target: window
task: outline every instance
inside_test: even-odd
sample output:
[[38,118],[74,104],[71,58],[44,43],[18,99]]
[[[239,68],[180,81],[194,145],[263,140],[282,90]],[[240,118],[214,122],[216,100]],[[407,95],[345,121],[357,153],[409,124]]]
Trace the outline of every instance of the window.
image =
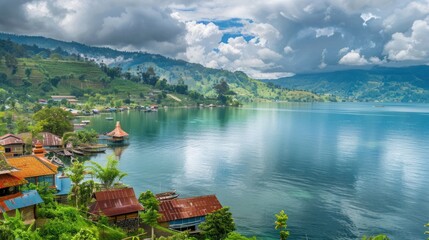
[[5,148],[5,152],[7,153],[11,152],[11,148]]

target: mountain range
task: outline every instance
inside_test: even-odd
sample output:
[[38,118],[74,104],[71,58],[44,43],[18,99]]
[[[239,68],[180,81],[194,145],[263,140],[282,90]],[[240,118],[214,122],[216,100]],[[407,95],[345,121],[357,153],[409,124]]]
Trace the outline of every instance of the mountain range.
[[165,79],[171,84],[175,84],[182,80],[191,89],[197,91],[207,96],[212,96],[216,95],[213,85],[226,80],[239,99],[245,101],[251,101],[259,99],[294,101],[336,101],[403,102],[429,102],[429,66],[394,67],[374,67],[370,69],[357,69],[333,72],[298,74],[294,76],[275,80],[254,80],[241,71],[232,72],[220,69],[207,68],[202,65],[165,57],[161,55],[141,52],[133,52],[119,51],[104,47],[94,47],[75,42],[66,42],[44,37],[24,36],[5,33],[0,33],[0,39],[8,39],[18,44],[35,45],[41,48],[54,49],[78,55],[84,58],[113,67],[118,67],[135,75],[152,67],[158,76]]

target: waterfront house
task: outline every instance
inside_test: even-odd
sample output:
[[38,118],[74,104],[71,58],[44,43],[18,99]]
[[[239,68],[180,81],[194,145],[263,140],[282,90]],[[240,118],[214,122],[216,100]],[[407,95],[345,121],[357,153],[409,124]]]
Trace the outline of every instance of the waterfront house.
[[11,134],[7,134],[0,137],[0,146],[5,149],[1,149],[1,151],[5,151],[4,152],[5,157],[9,157],[18,156],[22,155],[24,152],[24,144],[23,140],[19,137],[15,135]]
[[133,188],[123,188],[119,189],[111,189],[98,192],[94,193],[93,197],[95,201],[89,208],[90,213],[96,216],[105,216],[109,218],[110,222],[122,228],[129,230],[133,230],[138,228],[139,224],[139,211],[141,211],[145,208],[138,202],[138,200],[135,195]]
[[58,172],[58,166],[50,162],[45,156],[46,151],[43,147],[39,140],[37,141],[32,155],[26,155],[17,157],[7,158],[7,163],[19,170],[19,171],[12,173],[15,177],[24,178],[30,183],[38,184],[37,183],[45,182],[52,188],[56,188],[56,178],[55,176]]
[[25,224],[30,224],[35,220],[36,214],[36,204],[43,202],[40,196],[36,190],[32,190],[20,192],[20,186],[28,182],[23,178],[15,175],[19,170],[7,163],[7,162],[3,154],[0,154],[0,219],[4,218],[3,217],[3,213],[5,213],[9,216],[13,216],[16,214],[16,210],[20,211],[20,213]]
[[122,129],[119,121],[117,121],[116,124],[115,129],[105,135],[112,137],[110,140],[114,142],[122,142],[128,137],[128,133],[127,133],[123,130]]
[[159,212],[162,216],[157,220],[161,225],[168,228],[181,231],[188,230],[192,232],[198,232],[198,225],[204,222],[206,215],[222,208],[222,206],[215,195],[208,195],[206,196],[202,196],[187,198],[178,198],[170,200],[160,201]]
[[[62,147],[62,141],[61,137],[58,136],[49,132],[42,132],[38,134],[39,139],[40,137],[40,141],[44,148],[58,148]],[[29,132],[25,132],[27,133],[23,133],[16,135],[19,137],[24,140],[27,139],[31,138],[31,133]],[[32,142],[32,146],[35,146],[38,140],[39,140],[37,137],[33,137]]]

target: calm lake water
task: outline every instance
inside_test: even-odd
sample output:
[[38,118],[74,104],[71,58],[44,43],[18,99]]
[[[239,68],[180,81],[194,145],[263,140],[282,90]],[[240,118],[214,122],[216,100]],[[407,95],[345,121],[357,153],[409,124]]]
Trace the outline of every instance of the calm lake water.
[[153,113],[133,111],[113,114],[114,121],[105,121],[106,113],[91,118],[91,127],[100,132],[110,131],[117,120],[121,121],[123,129],[130,134],[130,145],[123,149],[110,150],[92,158],[98,162],[105,162],[106,156],[114,152],[120,156],[120,168],[129,174],[122,181],[134,187],[137,194],[148,189],[159,192],[175,189],[183,197],[211,194],[216,194],[223,206],[230,206],[239,232],[248,236],[256,236],[260,239],[279,239],[273,227],[274,215],[282,209],[289,215],[288,226],[291,233],[291,239],[356,239],[365,234],[386,233],[392,239],[426,239],[424,225],[429,219],[429,105],[403,104],[390,104],[380,105],[356,103],[315,103],[311,104],[258,104],[235,108],[191,109],[168,109]]

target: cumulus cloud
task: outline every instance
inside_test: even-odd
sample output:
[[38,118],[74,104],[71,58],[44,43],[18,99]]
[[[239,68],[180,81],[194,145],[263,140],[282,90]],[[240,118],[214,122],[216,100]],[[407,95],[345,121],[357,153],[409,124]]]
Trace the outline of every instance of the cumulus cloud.
[[370,63],[365,59],[365,57],[360,54],[360,50],[352,50],[345,55],[339,60],[339,64],[348,65],[352,65],[356,66],[361,65],[366,65]]
[[409,35],[402,33],[398,32],[393,34],[391,39],[385,46],[384,50],[390,60],[400,61],[409,60],[426,60],[429,56],[429,51],[428,47],[429,39],[429,16],[424,20],[416,20],[413,24]]
[[256,0],[251,4],[246,0],[222,0],[208,1],[186,0],[145,1],[125,0],[15,0],[13,1],[0,1],[0,31],[31,35],[42,35],[68,41],[76,41],[99,46],[107,46],[123,50],[136,50],[156,53],[197,63],[210,67],[244,71],[252,76],[266,78],[291,74],[289,72],[305,72],[346,68],[352,65],[385,64],[389,61],[417,61],[421,63],[429,62],[429,56],[423,43],[428,42],[427,19],[429,12],[429,0],[413,0],[409,1],[391,0],[363,0],[359,1],[339,0],[276,0],[272,1]]

